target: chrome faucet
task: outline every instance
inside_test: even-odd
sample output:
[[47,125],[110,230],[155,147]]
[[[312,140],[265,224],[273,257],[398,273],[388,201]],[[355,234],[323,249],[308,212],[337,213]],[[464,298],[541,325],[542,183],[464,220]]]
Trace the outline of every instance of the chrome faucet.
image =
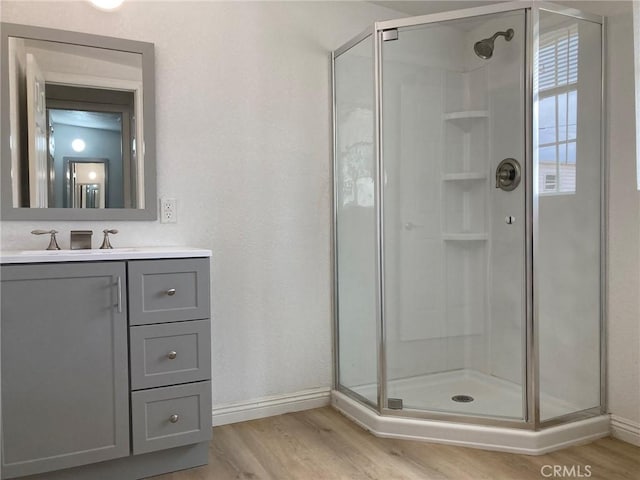
[[103,229],[104,237],[101,247],[100,245],[100,249],[112,249],[113,247],[110,242],[108,234],[117,234],[119,230],[115,229],[105,229],[104,231]]
[[56,239],[56,235],[58,231],[51,229],[53,230],[41,230],[37,229],[39,230],[34,230],[30,232],[35,235],[40,235],[49,234],[51,235],[49,244],[47,248],[47,250],[59,250],[61,249],[58,244]]

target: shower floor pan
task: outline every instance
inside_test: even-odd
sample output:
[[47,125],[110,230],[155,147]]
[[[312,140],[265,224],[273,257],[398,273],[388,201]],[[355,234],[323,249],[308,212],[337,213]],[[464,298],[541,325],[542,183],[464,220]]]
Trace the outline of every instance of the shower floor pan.
[[[523,403],[522,398],[522,389],[520,385],[475,370],[464,369],[425,375],[390,381],[388,387],[388,397],[403,399],[404,408],[476,415],[487,415],[517,419],[522,418]],[[553,418],[580,410],[581,408],[553,397],[543,395],[541,410],[542,418]],[[374,384],[355,387],[351,390],[375,403],[377,395],[377,386]],[[469,402],[456,402],[451,399],[457,395],[465,395],[474,398]]]
[[[380,416],[368,407],[337,391],[332,391],[332,406],[377,436],[384,437],[426,441],[517,453],[537,455],[575,444],[594,440],[609,435],[609,417],[605,415],[547,428],[539,431],[439,421],[393,416]],[[458,370],[391,381],[388,386],[388,397],[402,399],[404,408],[471,415],[488,415],[499,417],[522,418],[522,391],[519,385],[473,370]],[[550,418],[576,411],[576,407],[553,397],[543,397],[543,418]],[[377,394],[375,385],[366,385],[353,388],[353,391],[366,398],[374,400]],[[451,399],[457,395],[471,396],[474,401],[458,402]]]

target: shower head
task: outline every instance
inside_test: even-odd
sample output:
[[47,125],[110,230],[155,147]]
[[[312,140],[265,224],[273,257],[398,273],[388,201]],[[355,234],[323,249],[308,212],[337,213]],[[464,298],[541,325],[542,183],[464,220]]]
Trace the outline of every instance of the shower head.
[[478,57],[484,59],[488,59],[492,57],[494,48],[494,43],[497,37],[504,36],[506,41],[510,41],[514,35],[514,31],[511,27],[507,31],[503,32],[496,32],[492,37],[485,39],[479,41],[475,43],[474,47],[474,51]]

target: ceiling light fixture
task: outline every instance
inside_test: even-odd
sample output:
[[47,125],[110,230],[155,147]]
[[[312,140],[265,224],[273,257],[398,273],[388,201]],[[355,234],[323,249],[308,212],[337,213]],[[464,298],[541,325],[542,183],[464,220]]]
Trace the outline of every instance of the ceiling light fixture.
[[116,9],[121,6],[124,0],[90,0],[90,3],[97,8],[104,11],[112,11]]
[[74,139],[71,144],[72,148],[75,152],[83,152],[86,146],[85,142],[81,139]]

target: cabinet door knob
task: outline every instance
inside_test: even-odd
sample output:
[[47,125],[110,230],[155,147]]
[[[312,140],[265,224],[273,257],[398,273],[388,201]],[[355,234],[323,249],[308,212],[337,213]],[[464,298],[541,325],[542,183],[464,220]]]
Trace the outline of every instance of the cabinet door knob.
[[177,352],[175,351],[170,351],[167,355],[168,358],[172,360],[176,358],[177,356]]
[[169,421],[172,423],[177,423],[179,419],[179,415],[178,414],[174,414],[169,417]]
[[166,291],[166,293],[168,296],[172,296],[175,295],[176,291],[176,289],[175,288],[171,288]]

